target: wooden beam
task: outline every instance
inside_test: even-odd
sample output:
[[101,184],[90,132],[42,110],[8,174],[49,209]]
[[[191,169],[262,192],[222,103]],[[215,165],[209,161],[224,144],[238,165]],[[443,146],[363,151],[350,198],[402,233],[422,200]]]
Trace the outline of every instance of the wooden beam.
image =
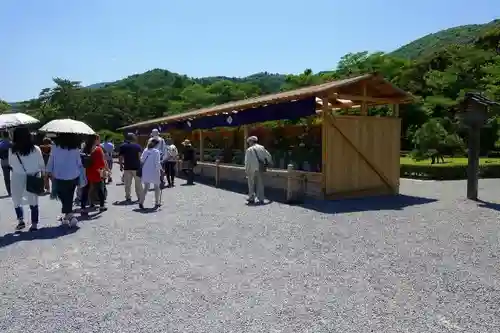
[[363,82],[362,85],[363,100],[361,106],[361,115],[364,116],[368,116],[368,107],[366,102],[367,94],[367,87],[366,82]]
[[362,101],[369,102],[377,104],[397,104],[395,103],[401,104],[405,101],[404,100],[397,98],[379,98],[367,96],[352,95],[344,94],[339,94],[338,93],[337,98],[342,99],[351,100],[354,102],[358,102]]
[[395,117],[399,117],[399,104],[393,104],[392,116],[393,115]]
[[327,142],[328,142],[327,137],[329,129],[328,118],[330,111],[328,100],[328,97],[322,98],[321,127],[321,131],[322,143],[321,147],[322,153],[322,159],[321,182],[321,190],[323,198],[325,198],[327,194],[327,179],[326,175],[327,171],[327,161],[328,163],[327,156],[328,149]]
[[200,161],[203,162],[204,160],[204,143],[203,130],[200,129],[199,131],[200,139],[199,137],[200,143],[199,147],[200,151]]
[[248,125],[243,125],[243,131],[244,147],[244,153],[247,150],[248,146],[247,139],[249,135],[248,129]]

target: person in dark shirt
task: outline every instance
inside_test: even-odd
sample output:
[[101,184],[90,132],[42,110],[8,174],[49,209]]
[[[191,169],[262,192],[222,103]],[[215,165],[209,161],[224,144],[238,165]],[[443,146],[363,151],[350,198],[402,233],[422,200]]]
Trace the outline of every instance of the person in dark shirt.
[[11,196],[11,168],[9,164],[8,154],[10,149],[12,145],[9,137],[9,133],[5,131],[6,132],[2,132],[0,144],[0,155],[1,165],[5,186],[9,196]]
[[187,181],[186,185],[193,185],[194,183],[194,173],[193,169],[196,165],[196,154],[194,149],[192,146],[190,141],[186,139],[182,144],[184,146],[182,154],[183,158],[182,157],[183,163],[182,170],[185,175],[186,175]]
[[119,147],[119,160],[120,170],[123,171],[123,181],[125,189],[125,200],[128,202],[132,202],[131,197],[131,190],[132,182],[134,182],[135,192],[138,199],[140,201],[142,190],[141,179],[137,175],[137,170],[139,170],[141,166],[140,158],[142,151],[142,147],[137,142],[136,136],[132,133],[127,133],[125,142]]

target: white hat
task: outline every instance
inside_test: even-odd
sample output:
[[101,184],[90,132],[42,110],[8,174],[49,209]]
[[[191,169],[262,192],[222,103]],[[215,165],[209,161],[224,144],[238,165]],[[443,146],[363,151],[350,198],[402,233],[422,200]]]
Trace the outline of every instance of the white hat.
[[258,142],[258,138],[255,136],[251,136],[247,138],[247,143],[249,143],[254,142],[254,143]]
[[152,136],[156,136],[160,134],[159,133],[158,129],[153,129],[151,133]]

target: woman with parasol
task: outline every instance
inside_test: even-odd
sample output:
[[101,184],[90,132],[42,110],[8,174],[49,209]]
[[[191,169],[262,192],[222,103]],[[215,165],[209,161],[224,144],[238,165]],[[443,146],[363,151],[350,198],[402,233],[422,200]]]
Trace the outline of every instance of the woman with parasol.
[[1,164],[5,185],[9,196],[11,195],[10,180],[11,168],[9,164],[8,155],[9,150],[11,147],[11,138],[12,130],[18,127],[23,126],[27,127],[31,125],[35,124],[39,122],[39,120],[33,117],[23,113],[12,113],[8,112],[0,115],[0,129],[1,133],[0,148],[0,156]]
[[87,125],[81,122],[69,119],[58,119],[50,122],[43,126],[39,131],[57,134],[54,140],[55,145],[52,149],[47,165],[47,172],[50,174],[53,181],[53,189],[57,197],[61,202],[62,206],[61,210],[62,214],[61,220],[63,224],[76,225],[78,220],[73,214],[73,201],[76,187],[83,182],[85,182],[85,176],[80,148],[82,142],[81,135],[95,135],[95,132]]
[[9,151],[9,161],[12,169],[11,190],[16,215],[18,222],[16,230],[21,230],[25,228],[23,204],[23,197],[27,198],[31,213],[31,224],[30,231],[34,231],[38,229],[39,216],[38,197],[43,191],[43,174],[45,171],[45,166],[40,148],[34,144],[32,136],[28,128],[22,127],[16,127],[13,132],[12,146]]

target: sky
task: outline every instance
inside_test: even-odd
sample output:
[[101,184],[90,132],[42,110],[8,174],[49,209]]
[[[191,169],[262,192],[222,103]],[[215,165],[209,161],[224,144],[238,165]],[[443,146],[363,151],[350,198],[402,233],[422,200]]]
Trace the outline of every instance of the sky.
[[229,76],[244,76],[263,71],[285,73],[297,73],[309,68],[318,71],[334,69],[340,57],[350,52],[367,51],[391,51],[417,38],[443,29],[466,24],[486,23],[500,17],[500,0],[421,0],[417,1],[375,0],[341,1],[333,0],[260,0],[245,1],[223,0],[0,0],[0,99],[14,102],[36,97],[41,89],[52,86],[52,77],[58,77],[79,81],[84,85],[113,81],[155,68],[160,68],[195,77],[222,75]]

